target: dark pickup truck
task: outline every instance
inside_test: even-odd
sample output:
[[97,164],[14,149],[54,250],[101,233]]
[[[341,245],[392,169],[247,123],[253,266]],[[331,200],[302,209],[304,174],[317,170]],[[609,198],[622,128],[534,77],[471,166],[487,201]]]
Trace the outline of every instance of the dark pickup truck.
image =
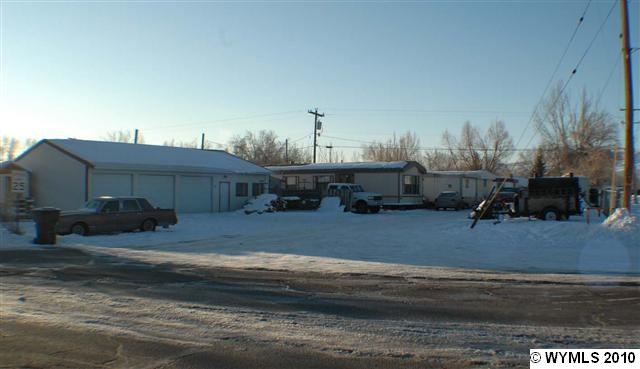
[[177,224],[177,217],[174,209],[163,209],[155,208],[143,197],[114,197],[102,196],[89,201],[84,208],[72,211],[63,211],[56,227],[57,233],[61,235],[72,234],[85,235],[95,233],[104,233],[139,230],[144,231],[154,231],[157,226],[167,227]]

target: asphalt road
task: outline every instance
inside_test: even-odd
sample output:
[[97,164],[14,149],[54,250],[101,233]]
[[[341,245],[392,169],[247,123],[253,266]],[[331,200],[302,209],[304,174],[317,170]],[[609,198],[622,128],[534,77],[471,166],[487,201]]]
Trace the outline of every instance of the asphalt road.
[[91,254],[79,249],[53,247],[39,250],[0,250],[0,368],[326,368],[527,367],[530,348],[637,348],[640,343],[640,281],[594,283],[567,278],[549,279],[529,278],[526,274],[513,279],[468,273],[467,277],[446,278],[434,277],[409,278],[394,276],[347,273],[305,273],[282,270],[207,268],[172,263],[150,264],[104,255]]

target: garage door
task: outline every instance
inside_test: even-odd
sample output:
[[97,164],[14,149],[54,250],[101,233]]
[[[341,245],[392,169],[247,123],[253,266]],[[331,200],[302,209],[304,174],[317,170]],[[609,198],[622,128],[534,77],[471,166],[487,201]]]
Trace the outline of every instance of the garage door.
[[146,197],[154,207],[169,208],[174,208],[174,176],[156,175],[139,175],[136,187],[136,195]]
[[211,177],[181,176],[178,194],[177,210],[184,213],[205,212],[212,212],[212,198]]
[[132,174],[114,174],[96,173],[92,176],[91,197],[102,196],[132,196]]

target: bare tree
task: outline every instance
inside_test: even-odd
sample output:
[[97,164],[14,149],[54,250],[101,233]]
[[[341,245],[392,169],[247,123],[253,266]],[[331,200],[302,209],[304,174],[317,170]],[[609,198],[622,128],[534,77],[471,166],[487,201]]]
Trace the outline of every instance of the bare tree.
[[506,163],[513,154],[514,144],[507,130],[503,121],[497,120],[491,124],[483,141],[483,168],[491,172],[498,173],[506,171]]
[[616,128],[613,117],[607,112],[599,108],[584,90],[577,107],[572,107],[567,93],[563,92],[559,84],[549,96],[535,116],[535,121],[541,137],[541,145],[544,150],[549,173],[553,175],[558,175],[570,172],[583,175],[587,175],[594,184],[604,182],[611,172],[612,158],[612,148],[616,141]]
[[[321,162],[334,163],[345,162],[345,157],[344,153],[340,150],[336,150],[335,147],[319,147],[320,149],[318,153],[319,159]],[[358,161],[361,159],[357,159],[353,161]]]
[[423,161],[427,168],[431,170],[453,170],[457,169],[457,168],[454,162],[455,157],[451,155],[448,151],[444,150],[434,150],[426,153],[424,155]]
[[[461,132],[460,139],[458,139],[445,129],[442,140],[446,149],[446,161],[448,167],[459,170],[479,170],[483,169],[491,172],[498,173],[505,171],[507,160],[511,157],[514,147],[513,141],[506,129],[504,122],[496,119],[490,126],[484,136],[481,135],[478,129],[469,122],[465,122]],[[445,158],[442,153],[440,159]],[[430,160],[434,160],[433,156]]]
[[385,142],[379,142],[375,141],[372,143],[363,147],[362,157],[364,160],[379,161],[421,160],[420,140],[414,132],[407,131],[406,133],[398,138],[394,133],[393,137]]
[[304,150],[294,145],[289,145],[288,149],[285,153],[285,144],[277,139],[277,135],[272,131],[261,130],[257,135],[247,131],[244,136],[235,135],[229,142],[229,151],[234,154],[244,159],[259,165],[269,165],[290,163],[294,162],[296,163],[309,162],[310,156]]
[[20,153],[34,145],[37,141],[32,138],[27,138],[23,143],[18,139],[13,137],[3,136],[0,142],[0,162],[5,161],[11,161],[15,159],[18,155]]
[[[113,131],[107,132],[106,136],[103,139],[110,142],[131,143],[134,143],[134,135],[129,131],[119,130],[121,131]],[[139,131],[138,136],[137,143],[144,143],[144,139],[141,133]]]
[[179,147],[184,148],[203,149],[208,150],[217,148],[209,141],[205,141],[203,146],[201,141],[197,139],[193,139],[192,141],[177,141],[174,139],[167,141],[165,140],[163,143],[164,146]]

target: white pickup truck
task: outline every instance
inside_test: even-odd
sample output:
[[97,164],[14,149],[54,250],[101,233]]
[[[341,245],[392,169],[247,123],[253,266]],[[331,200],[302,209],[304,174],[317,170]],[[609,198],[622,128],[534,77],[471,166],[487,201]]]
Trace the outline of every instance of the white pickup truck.
[[350,183],[330,183],[327,188],[328,194],[330,196],[336,196],[341,198],[341,202],[345,205],[345,210],[351,210],[360,213],[378,213],[382,207],[382,202],[383,198],[381,194],[370,192],[366,192],[361,185]]

